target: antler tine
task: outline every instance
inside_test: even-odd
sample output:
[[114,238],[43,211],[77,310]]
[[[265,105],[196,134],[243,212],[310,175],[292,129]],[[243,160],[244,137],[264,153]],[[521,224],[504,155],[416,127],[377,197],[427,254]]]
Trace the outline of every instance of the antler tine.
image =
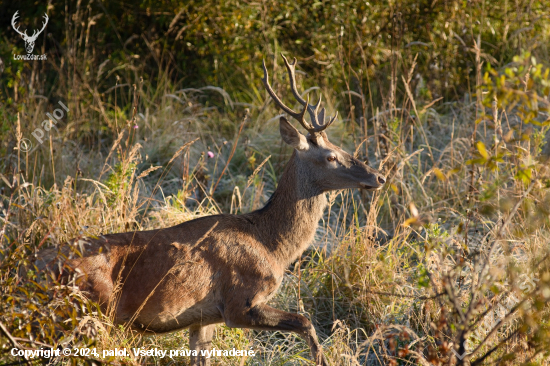
[[43,22],[43,26],[39,33],[41,33],[45,28],[49,20],[49,18],[46,13],[44,14],[45,22]]
[[318,103],[311,107],[315,108],[316,113],[317,111],[317,110],[322,100],[322,94],[319,95],[319,99]]
[[[312,124],[308,123],[305,119],[305,118],[302,118],[302,119],[300,122],[302,125],[308,132],[312,133],[316,130],[315,129],[314,125],[312,125],[314,122],[312,118]],[[307,99],[305,102],[306,103],[303,110],[302,115],[304,117],[305,117],[305,111],[307,110],[310,114],[311,117],[311,112],[310,112],[308,107],[309,105],[309,96],[308,94]]]
[[330,121],[326,123],[324,128],[326,128],[330,126],[336,119],[338,115],[338,111],[336,111],[334,117],[333,116],[331,120],[330,118]]
[[319,121],[322,121],[324,124],[325,118],[325,110],[326,112],[325,108],[322,108],[320,112],[317,114],[317,111],[318,107],[317,107],[315,112],[316,112],[318,119],[317,117],[318,122]]
[[315,121],[319,127],[320,125],[319,121],[323,122],[324,124],[324,118],[325,108],[322,108],[321,112],[319,113],[318,114],[319,107],[321,103],[322,98],[322,94],[320,94],[318,103],[311,107],[314,108],[314,115],[316,116]]
[[24,33],[23,33],[19,31],[19,25],[17,28],[15,24],[18,17],[19,17],[18,12],[19,11],[16,11],[12,18],[12,19],[11,23],[13,28],[18,34],[27,36],[26,31],[26,29]]
[[295,67],[297,63],[297,59],[295,58],[294,57],[293,62],[294,63],[290,64],[285,56],[281,53],[281,57],[282,56],[289,74],[290,84],[291,90],[294,96],[300,104],[302,104],[304,107],[308,105],[305,100],[301,97],[300,93],[298,93],[297,89],[295,71]]
[[269,78],[267,68],[265,64],[265,60],[263,60],[263,64],[264,77],[261,79],[268,93],[279,107],[288,114],[299,121],[307,130],[309,128],[303,123],[307,123],[305,120],[305,113],[307,108],[305,106],[301,113],[296,112],[284,104],[280,99],[275,93],[269,83],[268,76]]

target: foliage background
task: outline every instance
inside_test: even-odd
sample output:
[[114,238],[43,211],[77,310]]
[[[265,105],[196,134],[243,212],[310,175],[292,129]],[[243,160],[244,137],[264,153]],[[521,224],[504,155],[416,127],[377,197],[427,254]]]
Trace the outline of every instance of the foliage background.
[[[549,182],[547,169],[548,77],[550,21],[547,1],[528,0],[462,1],[111,1],[0,1],[0,192],[2,199],[0,255],[0,284],[4,290],[0,308],[2,352],[16,341],[28,346],[75,344],[111,348],[124,344],[185,348],[184,332],[147,340],[113,324],[70,288],[51,291],[57,280],[33,268],[33,259],[42,247],[57,246],[74,237],[166,226],[216,212],[244,212],[261,207],[274,189],[290,152],[277,136],[276,110],[263,89],[261,63],[265,58],[276,91],[292,104],[279,53],[298,58],[300,88],[324,100],[329,113],[341,113],[330,134],[332,140],[389,175],[388,187],[381,193],[340,192],[330,196],[332,201],[312,249],[289,270],[279,296],[272,301],[279,307],[308,314],[318,329],[333,364],[392,364],[412,362],[438,364],[500,362],[542,364],[548,355],[547,301],[549,276],[547,271]],[[299,336],[218,329],[217,348],[248,344],[262,351],[260,358],[245,361],[250,364],[308,364],[307,348]],[[37,41],[34,54],[47,54],[47,61],[15,61],[13,54],[25,54],[24,43],[11,26],[12,15],[18,10],[21,29],[39,29],[45,12],[50,19]],[[59,100],[69,107],[70,113],[38,145],[31,133],[41,127]],[[487,325],[484,319],[514,294],[531,308],[506,308],[513,321],[504,325]],[[530,293],[523,292],[521,275],[540,280]],[[22,137],[34,143],[31,152],[19,150]],[[472,355],[460,360],[450,350],[463,354],[465,340]],[[142,364],[159,360],[129,358],[124,363]],[[238,364],[240,360],[223,359],[220,364]],[[6,363],[17,361],[5,355]]]

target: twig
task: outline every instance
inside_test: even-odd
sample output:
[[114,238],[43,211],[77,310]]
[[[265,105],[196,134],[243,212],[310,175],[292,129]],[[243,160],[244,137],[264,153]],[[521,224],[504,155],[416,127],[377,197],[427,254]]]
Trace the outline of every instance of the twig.
[[473,354],[477,353],[494,334],[500,327],[500,326],[505,324],[527,300],[539,290],[537,286],[531,293],[513,307],[506,316],[504,316],[498,324],[489,332],[481,342],[466,358],[466,360],[470,358]]
[[42,342],[34,341],[29,339],[17,337],[13,337],[16,341],[25,342],[25,343],[29,343],[43,347],[50,348],[56,348],[53,346]]
[[405,294],[399,294],[387,292],[372,291],[363,289],[360,290],[367,292],[368,293],[382,295],[387,296],[391,296],[405,298],[413,298],[421,300],[428,300],[437,298],[445,294],[446,293],[437,293],[436,295],[430,296],[421,296]]
[[19,349],[28,349],[30,348],[24,347],[18,343],[3,324],[4,323],[0,322],[0,329],[2,332],[8,339],[13,345],[15,347]]
[[477,359],[470,363],[471,366],[481,365],[483,361],[491,355],[514,336],[518,333],[518,329],[517,329],[513,332],[503,340],[487,352],[481,357]]
[[[487,258],[487,259],[483,264],[483,266],[480,272],[479,279],[484,278],[487,268],[490,262],[491,257],[498,242],[503,233],[505,228],[509,225],[513,217],[519,208],[521,204],[530,192],[534,185],[537,179],[532,179],[527,189],[510,212],[506,220],[502,224],[500,228],[497,232],[495,241],[491,245]],[[477,300],[477,294],[481,285],[481,281],[474,287],[472,283],[472,287],[470,298],[470,303],[466,312],[466,316],[468,319],[474,309],[474,305]]]

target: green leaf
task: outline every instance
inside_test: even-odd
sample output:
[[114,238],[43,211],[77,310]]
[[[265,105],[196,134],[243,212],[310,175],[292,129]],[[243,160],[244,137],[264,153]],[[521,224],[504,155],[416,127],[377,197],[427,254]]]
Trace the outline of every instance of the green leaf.
[[485,160],[489,160],[489,155],[485,146],[483,142],[479,141],[476,144],[477,149],[480,154]]

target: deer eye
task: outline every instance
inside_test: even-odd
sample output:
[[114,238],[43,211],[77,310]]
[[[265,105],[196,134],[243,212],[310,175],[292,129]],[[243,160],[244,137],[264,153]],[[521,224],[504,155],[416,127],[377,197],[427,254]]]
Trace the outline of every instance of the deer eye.
[[327,161],[332,162],[336,160],[336,156],[330,155],[332,156],[328,156],[327,159]]

